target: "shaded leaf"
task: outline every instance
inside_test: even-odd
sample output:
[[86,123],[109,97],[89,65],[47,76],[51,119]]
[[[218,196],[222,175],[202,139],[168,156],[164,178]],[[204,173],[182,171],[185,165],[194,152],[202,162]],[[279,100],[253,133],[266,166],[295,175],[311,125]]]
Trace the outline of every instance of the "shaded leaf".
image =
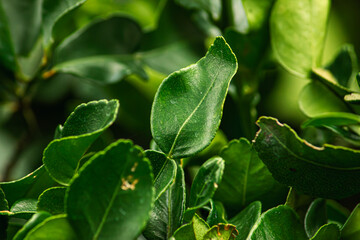
[[306,121],[302,124],[302,128],[303,127],[313,126],[318,127],[330,125],[334,126],[344,126],[351,125],[360,124],[360,116],[355,114],[343,112],[330,112],[328,113],[324,113],[317,115]]
[[326,30],[327,21],[330,5],[330,0],[301,0],[297,1],[287,0],[280,0],[275,2],[270,19],[270,26],[272,47],[276,57],[283,67],[292,73],[302,77],[308,76],[312,68],[321,65],[321,57]]
[[236,228],[239,233],[237,237],[236,236],[236,240],[246,240],[250,232],[254,225],[260,217],[261,213],[261,202],[257,201],[250,204],[243,210],[234,217],[228,221],[230,223],[236,226]]
[[41,223],[46,219],[52,215],[46,212],[39,212],[35,214],[29,219],[29,220],[16,234],[13,239],[14,240],[23,240],[28,233],[30,231],[34,228],[39,224]]
[[77,234],[82,239],[133,239],[139,235],[149,217],[153,201],[153,179],[150,166],[141,149],[128,140],[119,140],[95,155],[83,166],[78,175],[72,181],[68,190],[65,203],[68,216],[70,222]]
[[174,0],[179,4],[180,4],[185,7],[190,9],[203,10],[204,10],[211,14],[212,18],[216,20],[220,19],[222,8],[221,0]]
[[50,213],[53,215],[61,214],[65,212],[64,207],[64,201],[66,188],[64,187],[54,187],[48,189],[42,193],[39,197],[37,205],[37,211],[45,211]]
[[178,229],[175,231],[174,236],[170,239],[183,240],[203,240],[205,235],[209,229],[210,228],[208,224],[201,218],[196,214],[192,217],[192,221],[188,224],[182,226]]
[[6,199],[4,191],[0,188],[0,211],[7,210],[9,209],[8,202]]
[[226,213],[225,209],[223,205],[220,201],[213,201],[211,198],[210,203],[210,210],[206,221],[209,225],[210,226],[216,225],[220,223],[228,223],[226,219]]
[[168,239],[174,234],[175,230],[179,228],[182,224],[183,214],[184,214],[186,197],[185,196],[185,184],[184,173],[182,168],[178,166],[177,171],[176,177],[171,185],[155,202],[153,210],[152,210],[150,219],[143,234],[147,238],[145,239],[155,240],[159,239],[164,240]]
[[316,233],[311,239],[312,240],[339,240],[340,238],[340,230],[338,225],[333,223],[328,223],[330,224],[323,225]]
[[333,200],[328,200],[326,201],[327,205],[327,210],[326,210],[329,224],[330,223],[335,223],[339,225],[339,226],[343,226],[347,219],[350,215],[350,211],[339,203]]
[[341,198],[353,195],[360,192],[360,189],[356,187],[360,184],[360,177],[359,151],[337,146],[327,145],[327,144],[322,147],[317,147],[299,138],[295,132],[288,125],[279,123],[276,119],[268,117],[261,117],[257,122],[261,130],[257,134],[254,146],[263,162],[265,163],[275,179],[296,189],[306,194],[327,198]]
[[43,162],[47,170],[56,181],[64,185],[68,185],[70,180],[76,172],[78,168],[79,161],[88,148],[97,138],[105,130],[115,121],[117,115],[119,104],[117,100],[101,100],[99,101],[93,101],[86,104],[79,105],[70,116],[69,116],[61,130],[61,138],[53,140],[44,151],[43,158]]
[[39,224],[28,233],[24,240],[48,240],[50,235],[52,240],[76,240],[78,239],[75,234],[75,233],[70,224],[65,214],[61,214],[63,215],[58,215],[50,217],[46,219],[41,223]]
[[345,223],[341,230],[341,239],[346,240],[354,240],[359,239],[360,235],[360,227],[359,223],[360,219],[360,204],[358,204],[351,213],[351,214]]
[[237,67],[236,60],[231,50],[222,37],[218,37],[210,48],[205,57],[195,64],[172,74],[162,82],[156,94],[152,108],[151,117],[151,129],[153,137],[158,146],[169,156],[176,158],[188,157],[202,150],[208,145],[214,137],[219,126],[222,113],[222,108],[231,78],[235,74]]
[[9,27],[8,21],[5,14],[5,10],[1,1],[0,4],[0,43],[1,41],[0,48],[0,60],[4,66],[13,71],[17,68],[16,61],[15,50],[11,39],[11,35]]
[[306,233],[309,238],[312,238],[321,227],[327,223],[326,201],[325,199],[316,199],[310,205],[305,217],[305,222],[304,224]]

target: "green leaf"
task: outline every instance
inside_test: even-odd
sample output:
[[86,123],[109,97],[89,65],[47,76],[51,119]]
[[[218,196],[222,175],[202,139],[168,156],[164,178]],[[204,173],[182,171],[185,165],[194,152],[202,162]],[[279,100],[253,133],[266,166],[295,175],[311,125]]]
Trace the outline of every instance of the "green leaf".
[[201,218],[196,214],[192,217],[192,221],[188,224],[182,226],[178,229],[175,232],[173,237],[177,240],[203,240],[205,235],[209,229],[209,225]]
[[235,226],[230,224],[219,224],[210,228],[206,234],[204,235],[203,240],[235,240],[238,233]]
[[251,31],[255,31],[258,30],[266,24],[268,20],[272,6],[273,6],[274,0],[242,0]]
[[1,41],[0,48],[0,60],[4,66],[13,71],[17,68],[16,58],[15,54],[15,50],[12,42],[10,30],[8,21],[6,17],[5,10],[3,6],[2,0],[0,3],[0,43]]
[[39,224],[28,233],[24,240],[48,240],[50,235],[52,240],[76,240],[78,239],[75,234],[75,233],[70,224],[65,214],[61,214],[63,215],[58,215],[50,217],[44,220],[43,222]]
[[331,112],[327,113],[324,113],[317,115],[306,121],[302,124],[302,127],[315,126],[315,127],[328,126],[326,125],[344,126],[351,125],[360,124],[360,116],[355,114],[343,112]]
[[220,16],[221,16],[222,8],[221,0],[175,0],[175,2],[189,9],[204,10],[211,14],[212,18],[215,20],[219,20]]
[[146,152],[145,150],[145,155],[150,161],[153,168],[154,180],[155,196],[155,200],[157,200],[166,190],[171,185],[175,178],[177,169],[177,166],[175,161],[171,159],[167,158],[167,156],[163,153],[152,150],[147,150]]
[[[256,151],[247,139],[241,138],[241,139],[232,141],[221,151],[220,155],[225,161],[225,168],[222,181],[216,193],[216,199],[220,200],[225,206],[229,207],[235,211],[239,211],[255,200],[262,200],[272,203],[267,205],[272,205],[278,201],[276,198],[276,194],[280,193],[279,190],[285,193],[286,189],[274,180],[264,163],[260,159]],[[271,193],[273,197],[270,200],[268,196]],[[278,194],[281,195],[281,201],[283,201],[283,194]]]
[[261,117],[257,122],[260,128],[255,139],[255,148],[258,152],[260,158],[265,163],[275,179],[282,183],[292,186],[296,189],[306,194],[326,198],[341,198],[350,196],[360,192],[360,188],[355,186],[360,186],[360,165],[359,163],[360,151],[350,149],[326,144],[322,147],[317,147],[299,138],[295,132],[288,125],[279,123],[276,119],[268,117]]
[[[248,33],[250,28],[248,18],[247,18],[244,6],[244,1],[231,0],[227,0],[225,4],[226,4],[228,17],[229,25],[236,30],[236,32],[244,34]],[[229,45],[233,46],[232,44]]]
[[78,175],[73,179],[67,192],[65,204],[69,220],[78,235],[82,239],[133,239],[139,235],[149,217],[150,212],[153,204],[153,179],[149,162],[144,156],[143,151],[128,140],[119,140],[95,155],[83,166]]
[[217,188],[221,181],[225,165],[224,160],[219,157],[213,157],[207,161],[201,166],[194,179],[191,188],[187,211],[185,213],[185,221],[190,221],[192,218],[196,210],[202,207],[208,203],[214,194]]
[[327,223],[326,203],[326,199],[315,199],[311,204],[305,216],[304,224],[306,233],[309,238],[313,237],[320,228]]
[[359,223],[360,219],[360,204],[358,204],[354,209],[342,228],[341,231],[341,239],[344,240],[354,240],[359,239],[360,235],[360,227]]
[[28,0],[24,2],[23,0],[13,0],[9,1],[5,0],[2,0],[0,4],[2,4],[3,10],[6,14],[7,20],[8,30],[10,31],[11,35],[10,39],[12,40],[15,53],[18,55],[26,56],[31,50],[34,46],[39,36],[41,29],[41,24],[42,20],[41,16],[42,6],[42,0]]
[[143,234],[147,239],[156,240],[165,240],[170,238],[174,234],[175,230],[179,228],[182,224],[183,214],[184,214],[186,197],[185,196],[185,182],[183,169],[178,165],[176,177],[171,185],[155,202],[153,210],[152,210],[150,219]]
[[37,169],[33,172],[22,178],[14,181],[8,182],[4,182],[0,183],[0,185],[4,192],[10,207],[13,205],[15,201],[25,198],[30,198],[37,199],[42,192],[48,188],[55,186],[56,184],[52,178],[51,178],[43,165]]
[[312,240],[339,240],[340,238],[340,230],[338,225],[333,223],[328,223],[330,224],[323,225],[316,233],[311,239]]
[[339,226],[343,226],[346,221],[350,215],[350,211],[339,203],[333,200],[328,200],[326,201],[327,205],[327,212],[328,222],[331,223],[335,223],[339,225]]
[[283,67],[292,73],[302,77],[307,77],[313,67],[318,67],[321,63],[321,58],[326,30],[327,21],[330,7],[330,0],[300,0],[296,1],[290,0],[279,0],[275,2],[270,20],[271,41],[273,50],[276,57]]
[[213,201],[211,198],[210,200],[210,210],[206,221],[209,225],[210,226],[216,225],[220,223],[228,223],[226,219],[226,211],[223,205],[220,201]]
[[55,61],[53,71],[73,74],[79,77],[91,79],[103,83],[112,83],[120,80],[126,76],[134,73],[143,78],[148,78],[143,69],[139,60],[135,55],[131,55],[138,47],[142,34],[141,30],[136,22],[128,18],[120,16],[113,16],[107,19],[96,21],[72,34],[67,38],[56,48],[54,56]]
[[80,104],[67,119],[61,131],[61,138],[53,140],[44,151],[43,158],[43,162],[50,175],[58,182],[64,185],[68,185],[70,180],[76,172],[78,168],[79,161],[89,147],[98,137],[105,130],[115,121],[117,115],[119,104],[117,100],[102,100],[98,101],[93,101],[86,104]]
[[332,112],[345,112],[349,111],[349,109],[342,99],[337,96],[325,86],[321,83],[316,81],[317,82],[312,82],[305,86],[302,90],[299,97],[299,106],[302,112],[309,117],[315,117],[318,115],[327,113]]
[[10,209],[10,211],[9,215],[12,216],[17,216],[15,217],[20,218],[29,219],[35,212],[36,214],[36,206],[37,200],[35,199],[21,199],[14,203]]
[[35,214],[29,219],[29,220],[16,234],[13,239],[14,240],[23,240],[28,233],[39,224],[43,222],[43,221],[51,216],[51,214],[46,212],[39,212]]
[[162,82],[156,94],[152,108],[151,117],[151,129],[154,140],[163,152],[174,158],[181,158],[191,156],[202,150],[209,145],[216,133],[221,119],[223,105],[229,85],[231,79],[235,73],[237,68],[236,59],[230,48],[222,37],[218,37],[210,48],[206,56],[195,64],[172,74]]
[[42,193],[39,197],[37,205],[37,211],[45,211],[50,213],[54,215],[65,213],[64,206],[64,201],[66,188],[62,187],[54,187],[48,189]]
[[325,67],[332,73],[332,74],[340,85],[346,87],[350,87],[351,81],[355,76],[357,68],[357,59],[355,51],[353,46],[348,44],[345,44],[341,49],[333,61]]
[[4,191],[0,188],[0,211],[9,210],[8,201],[6,199]]
[[306,235],[298,217],[292,208],[287,206],[281,205],[264,212],[252,228],[247,238],[245,239],[267,239],[270,235],[273,239],[280,240],[284,240],[295,239],[299,240],[303,239],[307,239]]
[[52,39],[52,34],[53,28],[56,22],[63,16],[70,11],[84,3],[87,0],[69,0],[65,1],[59,0],[43,0],[42,13],[42,22],[43,40],[45,47],[48,47]]
[[246,240],[250,232],[254,225],[260,217],[261,213],[261,202],[257,201],[250,204],[243,210],[238,214],[236,216],[229,220],[229,223],[235,225],[239,233],[236,239],[237,240]]

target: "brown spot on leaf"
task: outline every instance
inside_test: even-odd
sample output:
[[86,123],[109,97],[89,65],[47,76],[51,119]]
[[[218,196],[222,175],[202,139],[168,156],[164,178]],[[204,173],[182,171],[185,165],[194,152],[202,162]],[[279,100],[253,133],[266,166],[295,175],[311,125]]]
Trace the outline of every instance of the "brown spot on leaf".
[[136,161],[131,169],[131,172],[135,172],[136,169],[138,165],[138,161],[137,163]]
[[122,182],[121,189],[125,191],[130,189],[131,190],[135,190],[135,188],[136,184],[140,181],[137,179],[136,179],[132,181],[133,177],[134,176],[130,175],[126,178],[128,179],[122,178]]

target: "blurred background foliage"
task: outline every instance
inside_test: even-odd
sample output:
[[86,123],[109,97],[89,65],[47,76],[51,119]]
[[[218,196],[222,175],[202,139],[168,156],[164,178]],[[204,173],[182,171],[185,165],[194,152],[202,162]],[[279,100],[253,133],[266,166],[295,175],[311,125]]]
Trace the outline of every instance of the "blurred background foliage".
[[[239,64],[238,73],[232,81],[225,105],[221,129],[211,145],[197,156],[190,159],[184,159],[184,163],[189,165],[187,173],[191,178],[202,161],[215,154],[231,139],[245,137],[252,140],[257,129],[255,122],[258,116],[264,115],[273,116],[299,130],[301,124],[306,118],[299,108],[298,101],[301,89],[307,84],[308,80],[295,77],[287,72],[277,63],[272,54],[270,43],[268,18],[274,1],[244,1],[227,0],[211,1],[212,4],[203,4],[208,1],[173,0],[87,0],[84,4],[72,10],[57,21],[53,29],[53,42],[41,49],[41,34],[36,35],[30,51],[18,59],[22,71],[12,69],[2,61],[0,70],[0,179],[5,180],[17,179],[32,171],[41,164],[42,151],[51,140],[57,125],[64,122],[68,115],[78,104],[92,100],[116,98],[120,100],[120,112],[116,123],[91,147],[94,151],[102,149],[115,139],[128,138],[147,149],[151,144],[150,121],[150,114],[153,97],[161,81],[170,73],[194,63],[203,56],[215,36],[223,35],[237,56]],[[360,33],[354,30],[360,21],[360,2],[352,0],[333,0],[330,14],[323,58],[324,66],[330,62],[345,43],[353,44],[356,54],[360,54]],[[100,62],[95,59],[92,64],[84,66],[80,64],[73,67],[62,60],[68,58],[75,63],[79,51],[89,50],[88,56],[105,57]],[[302,136],[316,136],[314,142],[321,143],[333,139],[328,131],[309,129]],[[114,64],[117,60],[128,63],[124,68],[114,68],[123,74],[103,71],[102,64]],[[89,25],[97,27],[95,32],[79,40],[79,33],[71,34]],[[126,24],[109,19],[107,25],[95,24],[115,16],[126,16]],[[118,44],[126,44],[124,49],[117,49]],[[88,71],[97,76],[90,79]],[[117,54],[115,61],[112,54]]]

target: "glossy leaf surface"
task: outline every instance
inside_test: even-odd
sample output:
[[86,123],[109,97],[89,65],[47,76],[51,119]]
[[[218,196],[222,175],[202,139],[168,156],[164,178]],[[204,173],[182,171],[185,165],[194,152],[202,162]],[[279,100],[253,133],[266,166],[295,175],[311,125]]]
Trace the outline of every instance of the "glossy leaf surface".
[[330,112],[328,113],[324,113],[313,117],[302,124],[302,128],[303,127],[313,126],[318,127],[330,125],[340,126],[353,125],[360,124],[360,116],[355,114],[343,112]]
[[145,157],[141,149],[128,140],[120,140],[108,146],[105,150],[95,155],[83,166],[78,176],[74,178],[67,193],[66,204],[66,210],[70,222],[80,239],[133,239],[139,235],[149,217],[153,200],[153,179],[149,162]]
[[37,205],[37,211],[45,211],[52,214],[53,215],[61,214],[65,212],[64,207],[64,201],[66,188],[62,187],[53,187],[55,188],[50,188],[43,192],[39,197]]
[[254,146],[263,162],[265,163],[275,179],[296,189],[306,194],[327,198],[341,198],[353,195],[360,192],[358,185],[360,173],[360,165],[358,160],[360,155],[359,151],[349,149],[330,145],[326,145],[322,147],[317,147],[299,138],[295,132],[288,125],[279,123],[276,119],[268,117],[261,117],[257,123],[261,129],[257,134]]
[[246,208],[236,215],[236,216],[229,220],[229,224],[230,223],[236,226],[236,228],[239,233],[236,239],[239,240],[246,240],[250,232],[254,225],[260,217],[261,213],[261,202],[256,201],[247,206]]
[[[252,202],[256,200],[269,200],[267,195],[271,192],[276,194],[276,189],[285,189],[285,187],[280,185],[271,175],[264,163],[260,159],[256,151],[247,139],[243,138],[239,140],[234,140],[230,142],[228,146],[221,151],[220,155],[225,161],[225,168],[222,181],[219,185],[219,188],[216,193],[216,198],[223,202],[227,206],[239,210],[245,207]],[[272,198],[274,203],[277,199]]]
[[50,235],[52,240],[76,240],[78,239],[75,234],[75,233],[67,219],[65,214],[61,215],[59,215],[53,216],[48,218],[38,225],[28,233],[24,240],[48,240]]
[[44,151],[43,158],[43,162],[50,175],[58,182],[67,186],[78,168],[79,161],[88,148],[97,138],[105,130],[115,121],[117,115],[119,104],[117,100],[113,100],[109,101],[105,100],[101,100],[79,105],[70,116],[69,116],[61,130],[61,138],[51,142]]
[[340,230],[338,225],[333,223],[328,223],[330,224],[323,225],[316,233],[311,239],[312,240],[339,240],[340,238]]
[[304,222],[305,228],[306,233],[309,238],[313,237],[320,228],[327,223],[326,203],[326,199],[316,199],[316,200],[312,202],[306,214]]
[[286,0],[275,1],[270,21],[271,41],[274,53],[280,63],[290,72],[302,77],[308,76],[312,68],[321,65],[321,57],[326,30],[327,21],[330,5],[330,0],[300,0],[298,1]]
[[56,48],[55,55],[55,65],[52,69],[56,72],[70,73],[80,77],[91,79],[103,83],[112,83],[120,80],[124,77],[134,73],[138,74],[140,77],[147,78],[146,73],[144,72],[138,59],[131,55],[138,47],[142,34],[140,27],[132,20],[128,18],[119,16],[114,16],[104,20],[94,22],[86,27],[79,30],[67,38]]
[[178,166],[177,171],[176,177],[171,185],[155,202],[151,215],[150,219],[143,234],[147,239],[160,240],[165,240],[170,238],[174,233],[182,224],[183,216],[185,209],[185,203],[186,199],[185,194],[185,184],[184,173],[182,168]]
[[213,201],[211,198],[210,203],[210,210],[207,218],[206,221],[209,225],[210,226],[216,225],[220,223],[227,223],[226,216],[226,211],[223,205],[220,201]]
[[346,240],[354,240],[359,238],[360,236],[360,227],[359,223],[360,219],[360,205],[358,204],[354,209],[342,228],[341,231],[341,239]]
[[205,235],[208,231],[210,227],[209,226],[205,221],[196,214],[192,217],[192,221],[188,224],[182,226],[178,229],[176,231],[171,239],[180,240],[203,240]]
[[22,240],[25,238],[29,231],[30,231],[34,228],[39,224],[43,222],[43,221],[51,216],[51,214],[46,212],[39,212],[35,214],[29,219],[29,220],[16,234],[13,239],[14,240]]
[[176,72],[172,74],[162,82],[156,94],[152,108],[151,117],[151,129],[154,140],[163,152],[174,158],[180,158],[193,155],[208,146],[215,135],[220,123],[222,113],[222,109],[229,85],[231,79],[235,73],[237,68],[236,59],[230,48],[222,37],[218,37],[210,48],[206,56],[194,65]]

